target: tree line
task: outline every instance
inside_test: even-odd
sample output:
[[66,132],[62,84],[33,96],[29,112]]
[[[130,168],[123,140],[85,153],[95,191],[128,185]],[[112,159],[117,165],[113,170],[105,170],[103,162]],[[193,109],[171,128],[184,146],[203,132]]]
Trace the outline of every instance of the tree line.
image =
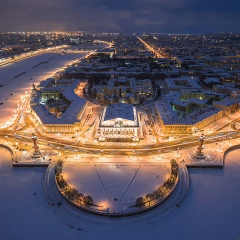
[[90,207],[88,206],[94,205],[94,201],[92,197],[90,196],[84,196],[84,194],[79,192],[74,188],[73,188],[67,183],[62,174],[63,168],[63,160],[58,160],[55,167],[55,174],[56,182],[58,186],[62,193],[66,197],[71,201],[73,201],[80,205],[84,205]]
[[149,206],[154,203],[163,199],[173,188],[176,182],[178,175],[179,166],[174,158],[170,161],[171,167],[171,173],[167,180],[159,187],[152,193],[147,194],[145,197],[140,197],[136,199],[135,207],[144,207]]

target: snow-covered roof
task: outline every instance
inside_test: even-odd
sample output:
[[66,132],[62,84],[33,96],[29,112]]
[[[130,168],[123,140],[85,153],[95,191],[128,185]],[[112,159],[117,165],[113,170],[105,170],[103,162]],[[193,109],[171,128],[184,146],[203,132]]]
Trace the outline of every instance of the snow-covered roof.
[[172,104],[182,107],[186,107],[185,108],[189,105],[189,102],[186,101],[176,100],[172,100]]
[[208,84],[211,83],[220,83],[220,80],[217,78],[206,78],[208,79],[204,79],[204,82]]
[[119,103],[112,104],[107,106],[103,121],[106,121],[118,118],[126,119],[127,120],[134,121],[134,109],[133,105],[129,104],[127,104],[119,102]]
[[161,117],[164,122],[164,124],[187,124],[189,125],[194,124],[220,111],[222,111],[221,110],[212,106],[208,106],[206,107],[193,112],[186,117],[181,118],[177,115],[177,111],[174,110],[171,104],[172,103],[185,107],[190,103],[201,104],[201,105],[205,104],[206,100],[202,101],[201,100],[193,99],[192,98],[188,99],[191,102],[183,101],[179,101],[180,95],[182,93],[174,91],[170,91],[168,95],[166,97],[155,102],[155,105]]
[[192,78],[188,76],[182,76],[184,77],[172,78],[166,78],[166,80],[165,80],[168,87],[169,88],[178,90],[185,89],[201,89],[201,86],[196,82],[197,78]]
[[46,124],[74,124],[74,123],[79,121],[79,114],[85,105],[87,101],[83,98],[81,98],[74,93],[74,89],[76,88],[80,81],[79,80],[75,80],[72,84],[61,88],[63,96],[68,99],[71,103],[70,104],[64,113],[61,114],[60,117],[56,118],[56,115],[51,114],[45,107],[45,106],[39,104],[37,105],[32,106],[32,108],[40,118],[43,123]]
[[216,105],[226,107],[230,106],[237,103],[240,103],[240,99],[239,97],[235,98],[229,97],[224,98],[222,101],[214,101],[213,104]]
[[192,103],[193,105],[193,103],[197,105],[203,105],[207,104],[208,100],[209,99],[202,99],[194,98],[190,98],[188,99],[189,103]]
[[44,88],[50,86],[54,83],[55,79],[53,78],[49,78],[45,80],[40,82],[40,85],[39,83],[38,88]]

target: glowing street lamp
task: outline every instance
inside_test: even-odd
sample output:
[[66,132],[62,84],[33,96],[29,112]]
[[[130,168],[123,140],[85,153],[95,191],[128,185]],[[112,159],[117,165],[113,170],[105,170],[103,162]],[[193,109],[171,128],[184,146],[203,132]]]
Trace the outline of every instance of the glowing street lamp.
[[172,138],[173,140],[173,136],[174,130],[171,130]]
[[177,158],[179,155],[179,148],[178,146],[177,153]]
[[8,136],[5,136],[7,143],[8,146]]
[[135,159],[135,150],[133,148],[132,152],[133,154],[132,159]]
[[219,150],[220,151],[221,151],[222,143],[220,143]]
[[162,151],[160,148],[158,151],[158,154],[157,160],[160,160],[161,158],[159,155]]
[[152,142],[155,143],[156,142],[154,133],[153,132],[152,138]]

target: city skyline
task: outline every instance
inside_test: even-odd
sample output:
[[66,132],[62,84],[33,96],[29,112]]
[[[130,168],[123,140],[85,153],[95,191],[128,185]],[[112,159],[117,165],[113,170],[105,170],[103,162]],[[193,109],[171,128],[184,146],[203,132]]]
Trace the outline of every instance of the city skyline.
[[38,1],[22,0],[14,0],[10,3],[5,0],[1,0],[0,21],[0,31],[76,31],[80,30],[84,31],[101,32],[119,32],[123,31],[127,33],[135,32],[140,33],[146,32],[195,34],[199,34],[209,32],[215,33],[220,32],[233,32],[238,33],[240,21],[239,15],[240,3],[232,0],[227,1],[225,0],[220,2],[215,0],[206,1],[174,0],[153,0],[149,1],[145,0],[139,0],[115,2],[107,0],[93,0],[89,1],[85,0],[78,1],[74,0],[67,1],[63,0]]
[[185,240],[219,239],[239,239],[240,212],[238,184],[240,180],[240,163],[238,158],[240,146],[240,34],[155,34],[113,34],[104,32],[98,34],[88,31],[40,32],[40,30],[33,32],[0,32],[0,172],[1,190],[0,211],[3,215],[0,230],[3,239],[33,239],[38,240],[47,239],[99,239],[110,240],[135,239],[142,240],[160,237],[164,239],[177,239],[183,235]]

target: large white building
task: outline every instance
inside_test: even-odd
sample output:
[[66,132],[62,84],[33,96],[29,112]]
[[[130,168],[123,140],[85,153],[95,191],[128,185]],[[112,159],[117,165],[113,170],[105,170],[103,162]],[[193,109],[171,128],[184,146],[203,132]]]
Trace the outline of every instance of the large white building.
[[137,111],[135,107],[133,105],[129,104],[119,103],[115,103],[117,104],[112,104],[107,106],[104,110],[101,119],[99,127],[100,137],[99,136],[99,141],[139,141],[140,133]]

